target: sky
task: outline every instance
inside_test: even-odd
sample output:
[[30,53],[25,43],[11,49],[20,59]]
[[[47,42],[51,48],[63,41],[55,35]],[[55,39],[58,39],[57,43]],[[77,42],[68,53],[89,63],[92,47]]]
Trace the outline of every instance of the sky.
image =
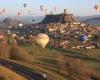
[[[44,6],[43,8],[48,10],[47,13],[52,13],[51,12],[52,10],[54,14],[62,13],[63,11],[63,9],[67,9],[68,13],[72,13],[76,16],[85,16],[96,15],[100,15],[100,10],[98,11],[97,12],[94,8],[95,3],[96,4],[100,6],[100,0],[0,0],[0,11],[1,13],[3,8],[4,9],[6,10],[4,14],[3,12],[2,15],[17,15],[18,11],[19,13],[20,11],[21,15],[25,15],[38,16],[45,15],[46,13],[44,13],[44,12],[40,10],[40,7],[41,5]],[[27,7],[23,7],[23,4],[27,4]],[[56,11],[54,11],[54,7],[56,6]],[[30,10],[30,15],[29,13]]]

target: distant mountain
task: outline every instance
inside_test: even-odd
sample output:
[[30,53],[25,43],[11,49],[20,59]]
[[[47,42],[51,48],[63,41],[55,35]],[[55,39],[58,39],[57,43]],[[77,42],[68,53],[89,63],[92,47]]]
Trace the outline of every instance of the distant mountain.
[[15,16],[4,16],[0,17],[0,22],[1,22],[6,18],[11,18],[22,22],[26,24],[32,23],[31,24],[35,22],[39,22],[43,20],[44,18],[44,16],[33,16],[35,17],[31,16],[19,16],[21,17]]
[[82,23],[84,23],[92,25],[100,26],[100,15],[92,15],[94,16],[89,16],[79,17],[81,16],[76,17],[76,20]]
[[[46,16],[34,16],[36,17],[28,16],[23,16],[19,17],[15,16],[12,16],[8,17],[0,17],[0,28],[1,26],[6,27],[10,25],[13,26],[17,26],[19,23],[28,24],[38,23],[42,21],[45,17]],[[83,16],[85,17],[78,16],[77,15],[76,20],[82,23],[93,24],[93,25],[97,24],[95,25],[100,25],[100,15],[94,15],[92,16]]]
[[10,17],[6,18],[1,22],[8,25],[15,26],[16,25],[17,26],[20,22],[21,24],[21,22],[15,19],[9,18]]
[[82,23],[84,23],[92,25],[100,26],[100,17],[94,17],[96,18],[92,18],[82,21]]
[[35,17],[31,16],[24,16],[18,17],[14,16],[13,18],[24,23],[25,24],[30,24],[37,23],[43,20],[44,18],[44,16],[33,16]]
[[24,16],[16,17],[18,16],[13,16],[13,18],[25,24],[33,24],[34,23],[33,19],[34,21],[34,17],[30,16]]
[[78,16],[77,15],[76,20],[81,22],[91,18],[100,17],[100,15],[94,15],[90,16]]
[[5,17],[0,17],[0,27],[4,27],[3,28],[11,26],[18,26],[20,22],[21,23],[26,24],[31,24],[41,22],[44,18],[44,16],[38,16],[34,17],[30,16],[20,16],[22,17],[13,16],[7,17],[9,16]]
[[0,22],[0,27],[6,28],[10,26],[18,26],[20,22],[21,23],[23,23],[15,19],[8,17],[6,18]]

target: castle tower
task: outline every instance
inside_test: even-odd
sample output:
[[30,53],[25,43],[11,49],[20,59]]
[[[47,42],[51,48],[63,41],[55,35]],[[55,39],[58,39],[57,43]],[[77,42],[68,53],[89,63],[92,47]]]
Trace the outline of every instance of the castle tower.
[[67,12],[67,9],[64,9],[64,13],[66,16]]

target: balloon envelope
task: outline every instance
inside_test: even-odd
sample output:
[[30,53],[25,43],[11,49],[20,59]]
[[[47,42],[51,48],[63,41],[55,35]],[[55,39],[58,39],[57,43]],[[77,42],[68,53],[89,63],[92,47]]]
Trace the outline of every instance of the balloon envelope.
[[0,31],[0,39],[2,39],[4,37],[2,33]]
[[19,16],[21,16],[21,13],[19,12],[16,14]]
[[49,41],[49,39],[48,35],[41,33],[39,33],[36,37],[36,43],[42,47],[43,48],[46,46]]
[[41,11],[43,11],[43,7],[45,6],[40,6]]
[[80,37],[80,41],[86,41],[88,37],[85,35],[81,35]]
[[5,12],[5,9],[1,10],[4,12]]
[[94,8],[97,12],[99,8],[99,5],[94,5]]
[[95,29],[100,31],[100,27],[95,27]]
[[26,7],[27,7],[27,4],[24,3],[23,6]]
[[54,8],[54,11],[56,11],[57,7],[56,9],[56,5]]

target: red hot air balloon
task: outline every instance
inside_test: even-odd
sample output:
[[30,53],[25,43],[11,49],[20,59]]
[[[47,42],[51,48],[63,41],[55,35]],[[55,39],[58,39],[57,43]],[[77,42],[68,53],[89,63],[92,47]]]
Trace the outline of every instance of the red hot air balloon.
[[4,37],[1,31],[0,34],[0,40]]
[[97,12],[99,9],[99,5],[94,5],[94,8]]
[[3,9],[2,12],[5,12],[5,9]]

